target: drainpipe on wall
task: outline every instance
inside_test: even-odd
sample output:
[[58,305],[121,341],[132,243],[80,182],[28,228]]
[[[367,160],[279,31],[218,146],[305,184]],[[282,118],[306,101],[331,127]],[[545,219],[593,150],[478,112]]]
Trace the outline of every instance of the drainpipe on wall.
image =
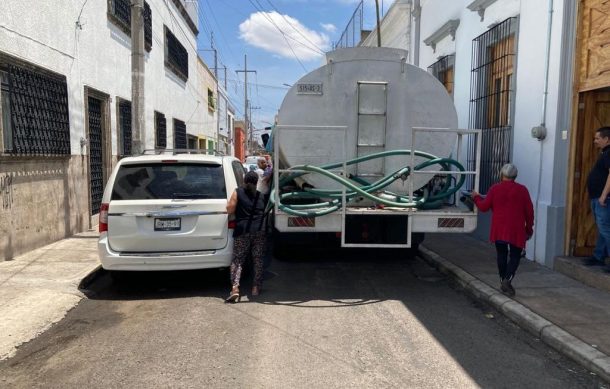
[[413,6],[412,13],[414,17],[414,35],[413,60],[413,64],[418,67],[419,67],[420,38],[420,31],[421,9],[420,0],[414,0]]
[[[538,206],[539,202],[542,176],[543,150],[543,145],[542,140],[544,140],[547,132],[546,127],[546,118],[548,99],[549,77],[551,40],[554,2],[553,0],[548,0],[548,11],[547,34],[545,54],[544,77],[544,84],[542,100],[542,108],[540,124],[539,126],[532,128],[532,136],[540,142],[538,181],[535,203],[535,212],[538,213]],[[533,243],[534,248],[533,259],[536,260],[537,242],[537,234],[534,232]]]

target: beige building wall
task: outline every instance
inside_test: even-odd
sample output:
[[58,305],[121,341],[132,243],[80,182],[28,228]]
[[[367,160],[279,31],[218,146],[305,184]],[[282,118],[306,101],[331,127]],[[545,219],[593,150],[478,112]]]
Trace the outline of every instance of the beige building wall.
[[[218,119],[218,82],[213,73],[199,56],[197,62],[197,69],[202,98],[198,115],[201,119],[201,123],[196,126],[200,131],[196,134],[200,140],[200,148],[209,148],[210,142],[212,142],[216,150]],[[208,146],[201,147],[203,139]]]
[[39,159],[28,158],[8,160],[5,156],[0,158],[0,260],[9,260],[26,251],[90,228],[88,183],[86,174],[87,170],[87,156],[73,156],[66,157],[47,158],[43,165]]

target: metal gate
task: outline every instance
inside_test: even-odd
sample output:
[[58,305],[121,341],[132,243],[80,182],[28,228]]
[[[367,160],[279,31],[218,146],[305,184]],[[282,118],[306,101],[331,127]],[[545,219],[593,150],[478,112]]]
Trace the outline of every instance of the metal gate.
[[103,192],[103,154],[102,131],[102,101],[93,97],[88,97],[88,113],[89,135],[89,159],[90,181],[91,207],[91,216],[99,213]]
[[121,156],[130,156],[132,153],[132,120],[131,116],[132,112],[131,103],[127,101],[120,101],[119,106],[119,117],[121,137]]
[[[511,145],[513,130],[512,117],[514,90],[514,69],[516,53],[515,37],[517,33],[518,18],[512,17],[497,25],[473,40],[472,49],[471,91],[470,106],[470,128],[482,129],[482,137],[480,191],[485,194],[491,185],[499,180],[499,171],[502,166],[510,161],[511,153]],[[469,171],[474,169],[476,151],[471,140],[469,154]],[[474,183],[470,182],[470,189]]]

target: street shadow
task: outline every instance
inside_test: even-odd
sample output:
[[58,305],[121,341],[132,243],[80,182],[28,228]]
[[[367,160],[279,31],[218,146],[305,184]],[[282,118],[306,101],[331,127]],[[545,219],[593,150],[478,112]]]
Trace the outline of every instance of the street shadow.
[[[497,387],[501,370],[503,387],[533,387],[532,382],[541,382],[541,375],[554,388],[574,387],[575,380],[583,380],[581,387],[599,387],[599,378],[589,376],[585,370],[558,354],[487,306],[476,302],[462,292],[459,286],[418,258],[409,257],[403,250],[311,248],[299,248],[301,255],[291,257],[289,262],[274,260],[266,271],[262,294],[258,296],[249,295],[252,273],[244,274],[241,290],[243,297],[237,308],[258,305],[264,308],[253,311],[265,315],[264,306],[303,311],[338,310],[374,305],[389,301],[400,302],[405,309],[398,309],[397,323],[397,327],[408,326],[422,327],[473,380],[479,387]],[[229,290],[228,271],[204,270],[172,272],[135,272],[116,282],[105,273],[85,292],[90,299],[113,300],[164,299],[191,297],[212,297],[223,301]],[[361,322],[336,323],[347,327],[375,325]],[[404,340],[405,346],[417,340],[409,338],[408,331]],[[421,358],[427,358],[422,350],[414,349],[414,353],[422,353]],[[380,306],[380,312],[387,312],[387,305]]]

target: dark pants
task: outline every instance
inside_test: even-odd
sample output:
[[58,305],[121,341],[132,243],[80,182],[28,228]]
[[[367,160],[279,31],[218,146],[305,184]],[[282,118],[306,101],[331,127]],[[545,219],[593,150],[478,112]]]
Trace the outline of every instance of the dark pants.
[[502,241],[496,241],[495,243],[497,254],[497,262],[499,274],[501,280],[512,280],[516,272],[519,265],[523,250],[523,249]]

